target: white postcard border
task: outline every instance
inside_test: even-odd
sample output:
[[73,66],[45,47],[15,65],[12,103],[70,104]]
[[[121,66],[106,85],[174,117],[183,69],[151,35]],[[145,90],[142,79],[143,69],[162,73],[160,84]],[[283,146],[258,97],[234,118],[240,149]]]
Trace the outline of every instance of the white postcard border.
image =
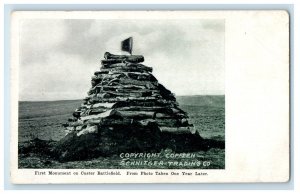
[[[11,177],[13,183],[129,183],[139,183],[146,182],[150,183],[201,182],[285,182],[289,180],[289,69],[288,14],[284,11],[215,11],[155,12],[112,12],[106,11],[104,12],[61,12],[16,12],[12,14],[11,55],[11,130]],[[89,18],[100,19],[137,19],[172,19],[180,17],[182,19],[211,19],[222,18],[226,20],[225,42],[226,86],[225,96],[226,100],[226,147],[225,170],[183,170],[187,171],[194,171],[207,172],[209,176],[178,176],[174,178],[159,175],[150,177],[140,176],[135,177],[125,175],[118,178],[114,176],[51,176],[45,177],[33,175],[35,170],[17,169],[17,156],[18,102],[18,20],[28,18],[54,18],[85,19]],[[259,52],[261,48],[256,46],[266,46],[272,54],[277,53],[275,62],[272,58],[264,59],[265,55],[261,56]],[[269,34],[262,29],[258,29],[264,22],[269,23],[274,32],[279,29],[281,33]],[[260,149],[251,148],[251,141],[244,137],[245,133],[253,140],[253,145]],[[247,29],[249,38],[242,34],[240,29]],[[258,113],[257,107],[264,107],[264,111]],[[245,110],[241,110],[240,105],[247,103]],[[71,170],[67,171],[98,171],[100,170]],[[277,107],[265,107],[266,104],[273,104]],[[254,91],[246,91],[242,88],[252,88]],[[46,171],[66,171],[62,170],[46,169]],[[274,99],[260,98],[265,97],[275,96]],[[267,91],[261,86],[269,86]],[[129,170],[118,170],[124,173]],[[182,170],[166,170],[170,171],[184,171]],[[270,22],[273,18],[277,22]],[[249,25],[245,21],[251,21]],[[246,117],[250,115],[252,120]],[[268,122],[261,119],[266,118]],[[244,57],[249,57],[246,61]],[[260,126],[255,125],[260,122]],[[243,127],[240,131],[236,130]]]

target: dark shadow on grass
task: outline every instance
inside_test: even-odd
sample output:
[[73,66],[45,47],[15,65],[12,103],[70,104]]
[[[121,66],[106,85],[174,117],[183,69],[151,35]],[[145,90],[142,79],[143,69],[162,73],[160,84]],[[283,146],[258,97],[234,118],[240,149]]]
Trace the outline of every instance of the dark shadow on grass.
[[19,156],[26,157],[33,154],[41,158],[52,158],[52,159],[60,162],[77,161],[81,161],[101,157],[108,157],[122,153],[158,153],[165,149],[170,149],[174,152],[183,153],[202,151],[207,151],[212,148],[223,149],[225,148],[225,142],[209,139],[203,139],[198,133],[194,134],[176,134],[169,132],[162,132],[156,127],[144,129],[127,129],[124,133],[124,128],[119,127],[112,130],[104,130],[99,133],[94,133],[78,136],[74,133],[70,133],[58,142],[43,140],[36,138],[30,141],[19,144]]

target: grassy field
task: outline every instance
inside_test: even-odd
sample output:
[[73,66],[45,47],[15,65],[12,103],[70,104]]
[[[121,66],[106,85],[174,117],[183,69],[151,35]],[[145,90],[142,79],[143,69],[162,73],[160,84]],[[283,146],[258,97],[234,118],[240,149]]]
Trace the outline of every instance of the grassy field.
[[177,100],[181,108],[188,113],[191,122],[199,132],[203,138],[225,141],[225,96],[178,96]]
[[31,139],[38,138],[44,140],[53,140],[57,141],[62,138],[65,134],[62,124],[67,122],[67,119],[72,116],[73,111],[78,107],[79,107],[82,102],[81,100],[70,100],[66,101],[56,101],[34,102],[19,102],[19,142],[23,142]]
[[[37,138],[43,140],[52,140],[57,141],[63,137],[64,137],[64,129],[62,126],[72,114],[72,112],[83,102],[80,100],[71,100],[67,101],[30,102],[19,102],[19,146],[21,146],[30,140]],[[190,123],[193,123],[195,127],[203,138],[212,140],[225,141],[225,96],[178,96],[177,100],[181,108],[187,112],[190,118]],[[171,167],[166,165],[141,165],[137,167],[122,165],[121,164],[123,160],[118,156],[106,157],[107,158],[101,157],[91,160],[85,161],[78,161],[61,163],[46,157],[34,153],[32,154],[19,154],[19,168],[100,168],[181,168],[176,166]],[[210,161],[211,165],[208,167],[203,166],[193,167],[194,168],[198,168],[221,169],[225,168],[225,150],[212,148],[205,152],[201,151],[195,153],[196,157],[194,158],[200,161]],[[161,156],[158,160],[168,161],[169,160]],[[172,150],[162,150],[161,153],[172,152]]]

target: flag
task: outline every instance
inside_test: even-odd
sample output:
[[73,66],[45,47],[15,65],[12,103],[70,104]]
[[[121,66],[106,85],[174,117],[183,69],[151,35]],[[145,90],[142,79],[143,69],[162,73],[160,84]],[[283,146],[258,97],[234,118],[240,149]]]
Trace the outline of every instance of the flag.
[[124,51],[129,52],[131,55],[132,53],[133,39],[134,38],[130,37],[126,39],[121,42],[121,50]]

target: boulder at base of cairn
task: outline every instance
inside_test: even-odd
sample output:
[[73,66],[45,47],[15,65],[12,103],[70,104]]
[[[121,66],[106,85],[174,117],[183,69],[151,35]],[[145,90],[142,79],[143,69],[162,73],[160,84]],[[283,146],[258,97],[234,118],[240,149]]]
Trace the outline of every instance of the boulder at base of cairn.
[[62,162],[72,161],[95,158],[101,156],[109,156],[120,153],[125,152],[160,152],[161,146],[160,135],[160,131],[158,127],[154,125],[145,127],[141,126],[120,126],[112,128],[108,127],[103,128],[96,130],[92,127],[86,128],[81,131],[89,130],[94,132],[88,132],[78,135],[80,132],[72,131],[74,132],[69,133],[62,139],[57,143],[53,151],[53,155],[54,155],[56,159]]

